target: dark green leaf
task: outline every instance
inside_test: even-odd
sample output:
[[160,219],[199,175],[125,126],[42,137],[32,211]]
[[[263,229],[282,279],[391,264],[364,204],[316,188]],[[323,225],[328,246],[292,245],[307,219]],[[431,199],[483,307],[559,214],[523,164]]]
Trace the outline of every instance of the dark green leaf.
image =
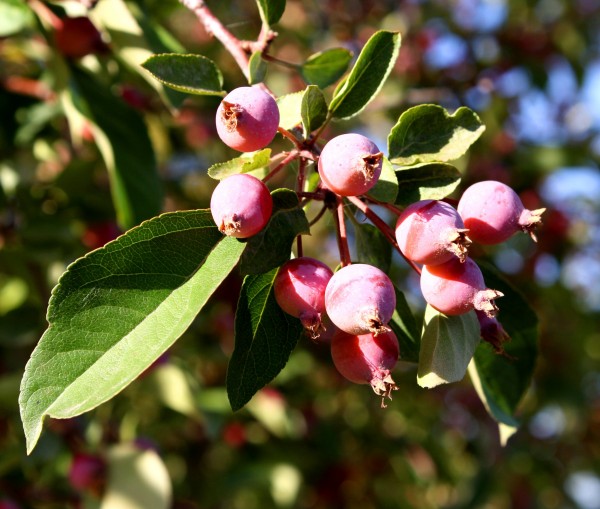
[[259,10],[261,18],[264,24],[270,26],[278,22],[283,14],[285,10],[286,2],[285,0],[256,0]]
[[244,173],[263,168],[269,166],[271,151],[270,147],[262,150],[238,157],[226,162],[215,164],[208,169],[208,175],[212,178],[220,180],[235,174]]
[[444,383],[458,382],[463,379],[467,371],[468,366],[480,341],[480,334],[479,323],[474,311],[459,316],[446,316],[428,305],[425,311],[418,367],[417,382],[422,387],[431,388]]
[[261,274],[281,265],[290,258],[292,244],[297,235],[310,233],[309,225],[305,214],[299,203],[296,193],[288,189],[277,189],[272,194],[274,207],[272,216],[266,227],[247,241],[247,247],[241,260],[241,270],[243,274]]
[[178,91],[190,94],[224,96],[226,92],[222,90],[223,80],[221,73],[213,61],[201,55],[187,54],[170,54],[153,55],[141,65],[147,70],[160,82]]
[[300,74],[306,83],[317,86],[322,89],[336,82],[346,71],[352,59],[352,52],[344,48],[333,48],[311,55],[300,68]]
[[249,83],[252,85],[263,82],[266,75],[267,69],[267,64],[263,59],[259,51],[252,54],[249,60],[249,67],[248,71],[249,77]]
[[274,269],[264,274],[247,276],[244,280],[236,313],[235,324],[235,347],[228,366],[226,386],[230,404],[234,411],[240,409],[252,398],[255,393],[276,377],[286,364],[303,331],[300,321],[281,310],[274,298],[273,282],[278,270]]
[[20,31],[28,26],[33,25],[34,21],[32,10],[28,7],[27,3],[22,0],[3,0],[0,3],[0,37],[7,37]]
[[369,196],[381,202],[388,203],[395,203],[397,198],[399,188],[398,183],[398,179],[393,167],[388,159],[384,156],[382,164],[382,172],[376,184],[368,193]]
[[461,174],[458,169],[449,164],[443,163],[426,163],[403,169],[397,170],[395,174],[398,182],[398,192],[396,198],[396,203],[405,206],[420,200],[429,199],[439,200],[448,196],[454,192],[458,186],[461,180]]
[[327,119],[327,104],[322,92],[317,86],[311,85],[310,84],[304,92],[301,105],[301,115],[304,132],[304,137],[308,138],[311,133],[321,127]]
[[492,348],[484,341],[476,351],[474,361],[475,371],[471,370],[471,378],[479,379],[478,392],[493,418],[499,422],[511,426],[519,425],[515,415],[519,404],[530,385],[537,355],[538,319],[523,295],[514,288],[490,265],[480,264],[487,286],[501,291],[504,295],[498,302],[500,312],[497,318],[512,339],[503,345],[508,356],[495,354]]
[[119,98],[112,94],[108,87],[94,80],[91,75],[78,68],[72,67],[73,81],[71,91],[76,98],[75,103],[82,113],[90,119],[96,126],[95,138],[108,170],[113,200],[117,214],[117,219],[122,229],[127,229],[161,212],[163,195],[153,148],[146,125],[142,117]]
[[462,156],[468,149],[481,135],[485,129],[476,113],[465,107],[458,108],[455,113],[451,115],[441,106],[430,104],[424,104],[409,109],[402,114],[397,123],[392,129],[388,138],[388,156],[393,163],[401,165],[411,165],[421,162],[445,162],[454,160]]
[[357,262],[369,264],[377,267],[387,273],[390,268],[392,256],[392,247],[390,243],[378,228],[368,223],[362,224],[355,224],[355,234],[357,257]]
[[352,117],[364,109],[380,90],[392,69],[397,58],[401,40],[398,32],[378,31],[367,41],[349,75],[336,89],[329,108],[335,119],[346,119]]
[[410,309],[403,293],[395,287],[396,301],[396,308],[391,320],[388,324],[397,336],[400,348],[400,360],[407,362],[417,363],[419,359],[420,337],[415,317]]
[[67,418],[86,412],[111,398],[129,384],[166,350],[186,329],[214,291],[237,263],[245,245],[232,238],[224,238],[216,227],[208,210],[167,213],[144,223],[103,247],[78,260],[64,273],[52,294],[47,315],[49,326],[34,351],[25,369],[19,402],[29,453],[33,449],[40,435],[44,417]]

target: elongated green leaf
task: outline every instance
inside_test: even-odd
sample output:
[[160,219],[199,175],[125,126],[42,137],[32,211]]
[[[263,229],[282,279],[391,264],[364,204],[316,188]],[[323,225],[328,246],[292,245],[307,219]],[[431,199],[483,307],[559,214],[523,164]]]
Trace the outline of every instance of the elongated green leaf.
[[449,164],[443,163],[425,163],[404,169],[396,170],[395,174],[398,184],[398,190],[395,201],[399,205],[407,206],[417,201],[428,199],[439,200],[448,196],[454,192],[460,183],[461,179],[461,174],[457,168]]
[[171,54],[153,55],[141,65],[147,70],[160,82],[178,91],[192,94],[205,95],[224,96],[226,92],[222,90],[223,80],[220,70],[213,61],[201,55],[187,54]]
[[392,257],[392,247],[390,243],[380,230],[371,224],[366,223],[362,224],[356,224],[354,228],[357,258],[357,263],[364,263],[372,265],[387,273],[390,268]]
[[29,452],[33,449],[40,435],[44,417],[68,418],[86,412],[113,397],[139,375],[170,346],[187,328],[213,292],[237,263],[245,245],[232,238],[224,238],[217,229],[208,210],[200,210],[165,214],[144,223],[103,247],[74,262],[63,275],[52,294],[47,315],[49,325],[27,364],[22,382],[19,404]]
[[208,170],[208,175],[212,178],[220,180],[235,174],[250,172],[257,169],[263,168],[268,166],[270,162],[271,148],[265,148],[265,149],[235,158],[231,160],[222,163],[218,163],[212,166]]
[[334,117],[338,119],[346,119],[354,116],[364,109],[380,90],[392,69],[397,58],[401,40],[399,32],[378,31],[367,41],[350,73],[340,86],[336,89],[329,108]]
[[106,86],[95,81],[90,75],[76,67],[72,67],[72,82],[71,91],[74,97],[74,102],[84,116],[88,117],[94,124],[94,132],[95,138],[109,173],[112,195],[118,222],[123,229],[127,229],[161,213],[163,195],[153,148],[143,119],[137,112],[128,106],[119,98],[113,95]]
[[227,392],[231,406],[234,411],[243,407],[252,397],[259,390],[276,377],[286,364],[302,333],[303,329],[299,320],[283,312],[275,300],[273,289],[273,282],[278,269],[274,269],[265,274],[248,276],[244,280],[235,318],[235,348],[230,360],[227,373]]
[[288,94],[283,95],[277,98],[277,102],[280,113],[280,119],[279,126],[285,129],[290,130],[302,124],[302,106],[305,90]]
[[481,135],[485,128],[476,113],[466,107],[459,108],[452,116],[441,106],[430,104],[425,104],[410,108],[401,115],[397,123],[390,132],[388,139],[388,156],[393,163],[401,165],[411,165],[421,162],[445,162],[457,159],[463,155],[468,149]]
[[32,26],[34,22],[33,14],[27,3],[22,0],[3,0],[0,3],[0,37],[7,37],[20,31],[28,26]]
[[260,50],[252,54],[249,60],[248,69],[249,80],[249,84],[253,85],[264,81],[266,75],[267,69],[267,64],[263,59]]
[[475,385],[483,402],[494,419],[499,422],[511,426],[517,426],[516,411],[520,402],[528,389],[533,375],[537,353],[538,321],[535,313],[521,293],[511,286],[492,266],[480,263],[487,286],[501,291],[504,295],[499,302],[500,312],[497,318],[512,339],[503,345],[507,354],[506,356],[495,354],[490,346],[483,342],[476,351],[473,366],[470,372],[475,382],[479,378],[479,383]]
[[395,203],[396,201],[399,189],[397,177],[393,167],[388,158],[384,157],[382,164],[382,172],[376,184],[368,193],[369,196],[381,202],[388,203]]
[[314,131],[323,125],[327,118],[327,104],[323,94],[317,86],[311,85],[304,91],[301,104],[301,114],[304,136],[306,139]]
[[388,324],[397,336],[400,348],[400,359],[405,362],[417,363],[419,359],[420,337],[416,321],[403,293],[395,287],[396,301],[396,308],[391,320]]
[[469,364],[480,341],[479,323],[474,311],[458,316],[446,316],[428,305],[425,311],[417,376],[417,382],[422,387],[431,388],[441,384],[454,382],[462,380],[466,373]]
[[336,82],[347,70],[353,56],[352,52],[344,48],[333,48],[313,54],[300,66],[300,73],[305,82],[311,85],[315,85],[323,89]]
[[259,10],[262,21],[268,26],[270,26],[278,22],[283,14],[285,10],[286,0],[256,0]]
[[300,207],[296,193],[288,189],[277,189],[272,193],[273,201],[273,214],[267,226],[260,232],[248,240],[247,247],[242,257],[240,267],[242,274],[262,274],[281,265],[290,258],[292,244],[297,235],[310,233],[309,225],[304,210]]

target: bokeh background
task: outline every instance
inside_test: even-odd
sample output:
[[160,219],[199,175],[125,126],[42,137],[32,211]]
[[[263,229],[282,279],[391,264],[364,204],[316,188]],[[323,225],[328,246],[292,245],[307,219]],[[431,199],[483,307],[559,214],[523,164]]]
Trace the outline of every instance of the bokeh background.
[[[231,413],[224,388],[228,357],[233,347],[233,315],[240,281],[235,275],[227,279],[188,331],[146,374],[109,402],[75,420],[47,420],[41,442],[27,457],[17,404],[19,383],[28,357],[46,327],[45,311],[52,287],[70,262],[119,235],[105,166],[88,125],[75,125],[60,95],[65,86],[53,33],[40,13],[48,6],[58,17],[90,15],[103,34],[99,54],[63,59],[88,70],[113,99],[142,115],[154,147],[165,195],[163,210],[206,208],[214,182],[205,175],[208,166],[235,156],[215,136],[213,121],[218,98],[187,97],[175,111],[166,107],[144,70],[132,64],[132,48],[149,52],[152,43],[120,37],[96,11],[109,6],[125,27],[149,26],[172,51],[198,52],[215,60],[224,72],[226,90],[243,84],[243,77],[226,51],[206,33],[195,17],[175,0],[101,1],[89,11],[90,3],[0,0],[0,509],[94,507],[115,508],[144,507],[264,509],[269,508],[600,508],[600,9],[597,0],[322,0],[289,0],[270,53],[296,64],[314,52],[341,45],[356,52],[379,27],[401,31],[403,43],[394,71],[376,101],[352,121],[332,125],[324,136],[355,129],[376,139],[381,147],[402,110],[420,103],[438,103],[451,111],[464,104],[478,112],[488,129],[459,164],[464,173],[462,188],[477,180],[498,179],[516,188],[528,208],[547,207],[537,245],[521,234],[500,247],[483,251],[527,297],[540,318],[539,357],[532,384],[520,407],[521,428],[502,448],[496,423],[487,414],[468,380],[428,391],[417,386],[415,366],[401,364],[394,375],[400,389],[385,411],[367,387],[350,385],[333,370],[326,345],[301,341],[285,370],[242,411]],[[240,38],[255,39],[261,24],[254,1],[208,1],[217,16]],[[278,96],[304,88],[299,76],[285,67],[270,64],[266,82]],[[334,255],[325,219],[315,230],[307,249],[323,258]],[[423,306],[413,278],[397,259],[397,276],[417,315]],[[123,7],[133,21],[118,16]]]

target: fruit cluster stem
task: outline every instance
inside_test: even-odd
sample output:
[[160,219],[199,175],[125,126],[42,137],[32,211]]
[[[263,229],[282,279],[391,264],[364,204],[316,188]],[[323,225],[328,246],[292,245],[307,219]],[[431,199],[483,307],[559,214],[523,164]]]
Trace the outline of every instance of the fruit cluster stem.
[[297,151],[293,150],[276,166],[262,179],[263,182],[267,182],[269,180],[274,176],[282,169],[294,160],[300,156]]
[[351,258],[348,244],[347,233],[344,217],[343,201],[341,197],[337,195],[336,204],[336,209],[334,213],[334,218],[336,223],[336,227],[341,266],[343,267],[351,264]]

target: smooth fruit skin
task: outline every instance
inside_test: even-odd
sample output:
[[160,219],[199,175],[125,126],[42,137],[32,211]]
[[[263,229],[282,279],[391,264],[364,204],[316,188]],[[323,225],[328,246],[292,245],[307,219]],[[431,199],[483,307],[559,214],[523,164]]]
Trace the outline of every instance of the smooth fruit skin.
[[468,231],[457,211],[450,205],[444,202],[433,200],[422,200],[408,206],[398,218],[395,229],[396,239],[400,249],[407,258],[417,263],[431,265],[443,263],[455,257],[464,262],[467,255],[467,250],[471,242],[467,235]]
[[350,381],[359,384],[370,384],[376,394],[382,397],[382,407],[385,407],[384,398],[390,396],[391,391],[397,388],[392,378],[391,373],[397,363],[399,356],[399,344],[395,334],[390,330],[376,335],[370,333],[362,335],[353,335],[340,331],[336,332],[331,341],[331,353],[333,362],[338,372]]
[[318,165],[319,173],[323,182],[327,188],[341,196],[356,196],[364,194],[372,188],[377,182],[381,173],[383,154],[373,142],[364,136],[356,133],[348,133],[333,138],[325,145],[320,155]]
[[101,34],[88,17],[80,16],[81,17],[62,18],[54,34],[54,40],[57,47],[62,54],[69,58],[81,58],[89,54],[95,54],[104,52],[108,49],[102,38]]
[[275,298],[279,306],[287,313],[300,319],[304,327],[311,335],[312,339],[317,339],[326,329],[322,322],[325,315],[325,289],[334,272],[321,261],[308,257],[300,257],[288,261],[281,266],[275,278],[273,287]]
[[273,139],[278,129],[280,114],[276,101],[267,93],[256,86],[250,87],[240,87],[233,90],[224,98],[217,109],[216,118],[216,127],[218,135],[225,144],[232,148],[241,152],[252,152],[266,147]]
[[220,231],[226,235],[238,238],[246,238],[254,235],[264,228],[271,216],[273,207],[272,197],[266,185],[254,176],[247,174],[237,174],[226,178],[219,183],[214,190],[211,197],[210,207],[212,216]]
[[370,333],[378,334],[389,330],[387,325],[393,314],[396,304],[395,290],[392,282],[384,272],[373,266],[366,264],[352,264],[344,267],[334,274],[327,286],[325,293],[325,305],[328,316],[337,327],[350,334],[358,335]]
[[492,317],[496,315],[498,309],[493,300],[503,295],[500,291],[486,288],[483,276],[477,264],[468,257],[463,264],[457,259],[453,259],[443,264],[423,267],[420,279],[420,285],[422,293],[426,301],[437,310],[447,315],[460,315],[475,309],[483,312],[488,316]]
[[534,210],[525,209],[519,197],[512,188],[498,181],[489,180],[476,183],[465,190],[459,201],[457,209],[465,225],[469,230],[469,236],[472,240],[485,245],[493,245],[506,241],[519,230],[529,234],[536,241],[533,231],[541,221],[541,216],[545,208]]

